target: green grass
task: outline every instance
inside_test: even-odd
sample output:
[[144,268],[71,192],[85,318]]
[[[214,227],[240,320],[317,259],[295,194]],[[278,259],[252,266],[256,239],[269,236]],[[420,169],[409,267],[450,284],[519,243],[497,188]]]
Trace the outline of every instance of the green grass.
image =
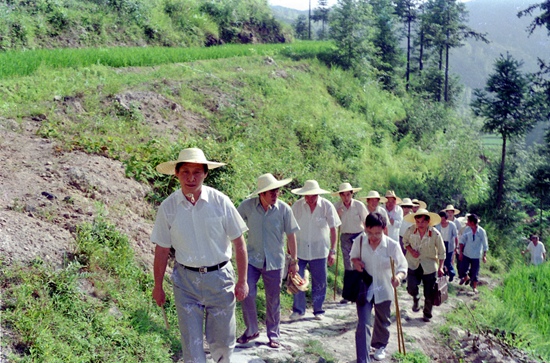
[[73,257],[69,255],[64,268],[56,270],[44,264],[38,259],[29,265],[1,266],[3,298],[2,326],[16,333],[11,343],[19,350],[9,358],[13,362],[170,362],[175,353],[181,350],[175,310],[172,303],[168,303],[167,310],[172,330],[166,331],[161,311],[151,300],[152,276],[145,268],[136,264],[127,238],[100,217],[94,223],[81,225],[77,232],[78,247]]
[[461,325],[468,329],[473,329],[476,334],[478,330],[494,332],[496,328],[503,333],[510,344],[530,352],[536,357],[541,357],[545,361],[550,360],[550,306],[548,302],[550,298],[550,264],[547,263],[539,266],[526,266],[519,264],[515,265],[503,278],[502,285],[492,290],[486,290],[481,296],[481,301],[470,306],[461,305],[448,317],[451,324]]
[[313,55],[329,50],[332,46],[330,42],[308,42],[304,41],[291,44],[256,44],[228,45],[204,48],[204,47],[179,48],[169,47],[137,47],[95,48],[73,49],[69,48],[48,50],[44,49],[37,50],[11,51],[0,53],[0,79],[32,75],[41,67],[54,68],[81,68],[96,65],[102,65],[115,68],[130,67],[147,67],[165,64],[191,62],[201,60],[253,56],[257,55],[270,56],[281,54],[297,57],[303,57],[309,55]]

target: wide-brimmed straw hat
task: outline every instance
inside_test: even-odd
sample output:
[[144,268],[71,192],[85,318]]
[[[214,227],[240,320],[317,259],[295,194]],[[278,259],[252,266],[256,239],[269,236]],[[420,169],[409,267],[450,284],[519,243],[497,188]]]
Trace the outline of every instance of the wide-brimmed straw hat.
[[362,197],[359,199],[364,199],[362,200],[368,201],[368,199],[379,199],[381,203],[383,203],[387,202],[387,199],[385,197],[381,197],[379,193],[376,191],[369,191],[366,197]]
[[402,207],[411,207],[411,209],[414,205],[411,199],[409,198],[403,198],[402,202],[401,203],[397,203]]
[[258,177],[257,182],[257,190],[250,194],[251,196],[265,192],[270,190],[277,189],[291,182],[293,178],[282,179],[284,180],[277,180],[271,173],[267,173]]
[[436,213],[430,212],[423,208],[419,208],[416,213],[412,213],[407,215],[403,217],[403,221],[404,220],[410,223],[415,223],[415,217],[424,215],[430,217],[429,225],[432,226],[438,225],[441,221],[441,217]]
[[400,199],[397,195],[396,197],[395,191],[391,190],[388,190],[385,195],[385,198],[394,198],[396,199],[396,203],[398,204],[402,202],[401,197]]
[[331,193],[331,195],[336,196],[343,192],[345,192],[350,191],[354,193],[359,191],[363,189],[361,188],[353,188],[350,183],[343,183],[339,185],[339,190],[336,192]]
[[160,173],[164,174],[171,175],[175,174],[175,167],[177,163],[183,162],[200,164],[204,164],[208,166],[208,169],[214,169],[226,165],[225,163],[214,162],[207,160],[202,150],[198,148],[187,148],[180,152],[177,160],[170,161],[161,163],[162,164],[157,165],[156,170]]
[[303,187],[301,188],[292,189],[291,192],[298,195],[309,195],[328,194],[331,192],[320,188],[318,182],[315,180],[306,180]]
[[412,199],[412,201],[413,205],[417,205],[420,206],[421,209],[425,209],[427,208],[427,204],[423,201],[416,199]]
[[456,209],[453,205],[449,204],[450,205],[447,205],[445,209],[441,210],[445,212],[447,211],[451,211],[450,210],[454,211],[454,213],[455,215],[460,213],[460,210]]

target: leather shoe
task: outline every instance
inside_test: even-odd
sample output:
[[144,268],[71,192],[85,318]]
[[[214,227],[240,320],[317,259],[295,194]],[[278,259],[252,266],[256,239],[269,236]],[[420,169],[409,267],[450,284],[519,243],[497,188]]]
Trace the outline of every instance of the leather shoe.
[[413,312],[417,312],[420,311],[419,300],[415,299],[414,298],[412,309]]

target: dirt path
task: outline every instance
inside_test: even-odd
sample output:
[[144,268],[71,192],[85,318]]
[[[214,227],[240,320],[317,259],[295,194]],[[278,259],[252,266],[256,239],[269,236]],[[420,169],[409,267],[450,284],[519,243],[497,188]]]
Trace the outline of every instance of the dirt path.
[[[336,362],[346,363],[355,362],[355,329],[357,318],[355,304],[342,304],[335,302],[329,301],[325,303],[326,315],[325,319],[321,321],[314,320],[310,310],[303,319],[298,321],[288,321],[288,314],[284,314],[281,329],[281,336],[282,348],[275,350],[268,347],[268,339],[264,332],[260,333],[260,338],[245,345],[238,345],[231,362],[238,363],[286,362],[319,362],[318,355],[305,353],[304,348],[310,340],[320,342],[320,349],[334,358]],[[431,322],[427,323],[422,320],[422,312],[412,312],[412,300],[407,294],[404,286],[399,288],[399,302],[406,348],[408,352],[419,351],[432,358],[432,361],[452,362],[453,352],[448,346],[442,345],[438,336],[438,326],[442,325],[445,321],[444,315],[463,301],[470,301],[477,298],[468,288],[460,287],[456,284],[458,296],[451,296],[449,300],[440,307],[434,307],[434,316]],[[398,351],[395,318],[393,313],[393,322],[390,328],[390,341],[387,348],[388,356],[385,361],[391,361],[391,356]],[[395,305],[391,310],[395,312]]]

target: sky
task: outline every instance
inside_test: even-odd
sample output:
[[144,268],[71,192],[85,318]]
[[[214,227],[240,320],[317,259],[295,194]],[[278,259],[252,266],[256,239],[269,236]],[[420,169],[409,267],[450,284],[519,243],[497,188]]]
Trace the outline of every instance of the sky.
[[[283,6],[289,8],[301,10],[309,10],[309,2],[311,1],[311,8],[313,9],[318,6],[318,0],[272,0],[268,0],[269,5],[276,5]],[[337,2],[337,0],[328,0],[328,7],[335,5]],[[471,0],[459,0],[465,2]]]

